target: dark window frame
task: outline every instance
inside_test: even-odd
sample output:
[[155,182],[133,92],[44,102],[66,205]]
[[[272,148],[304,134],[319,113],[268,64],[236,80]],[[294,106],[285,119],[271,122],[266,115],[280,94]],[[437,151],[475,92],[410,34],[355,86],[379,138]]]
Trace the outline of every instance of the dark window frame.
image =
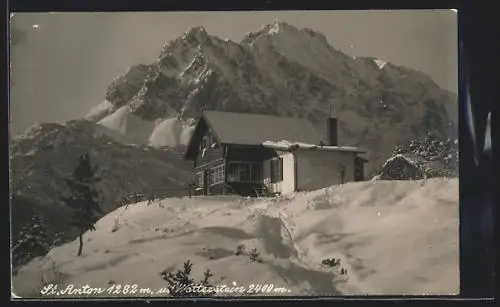
[[[263,179],[262,172],[263,174],[262,167],[262,162],[238,161],[232,161],[228,162],[227,171],[227,182],[252,183],[261,183]],[[247,175],[242,179],[242,174]],[[245,169],[241,168],[247,168]]]

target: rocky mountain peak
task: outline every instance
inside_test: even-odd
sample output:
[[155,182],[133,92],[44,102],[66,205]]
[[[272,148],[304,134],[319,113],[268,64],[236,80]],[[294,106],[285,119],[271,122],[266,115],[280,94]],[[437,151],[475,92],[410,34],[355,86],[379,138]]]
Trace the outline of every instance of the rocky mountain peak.
[[204,27],[200,26],[196,26],[191,28],[186,31],[182,37],[182,40],[184,40],[188,42],[194,42],[192,41],[202,42],[210,38],[209,34],[207,32]]
[[248,33],[243,39],[241,43],[243,44],[252,46],[255,43],[260,40],[265,41],[272,41],[272,36],[281,36],[289,40],[293,40],[293,39],[302,41],[304,40],[309,41],[313,39],[318,39],[323,43],[328,44],[326,38],[323,34],[308,28],[298,28],[295,26],[280,20],[275,20],[273,23],[265,25],[258,29],[257,31]]
[[[317,126],[319,135],[324,134],[324,120],[328,115],[330,106],[334,106],[334,115],[339,118],[339,136],[345,145],[377,148],[381,146],[386,149],[374,151],[374,164],[384,160],[396,144],[423,131],[434,130],[444,135],[456,128],[456,96],[439,88],[426,74],[374,58],[348,56],[331,46],[324,35],[310,29],[297,28],[278,19],[247,35],[240,43],[213,37],[202,27],[194,27],[166,45],[157,61],[148,65],[137,65],[112,82],[106,96],[113,109],[106,108],[99,122],[107,127],[120,127],[120,133],[132,133],[139,124],[144,134],[165,135],[157,131],[157,123],[173,118],[186,122],[175,125],[184,127],[191,118],[199,116],[202,108],[240,112],[261,113],[288,116],[305,117]],[[386,130],[392,137],[383,139],[379,132]],[[175,128],[177,132],[184,136],[187,132]],[[156,139],[155,144],[163,144]]]

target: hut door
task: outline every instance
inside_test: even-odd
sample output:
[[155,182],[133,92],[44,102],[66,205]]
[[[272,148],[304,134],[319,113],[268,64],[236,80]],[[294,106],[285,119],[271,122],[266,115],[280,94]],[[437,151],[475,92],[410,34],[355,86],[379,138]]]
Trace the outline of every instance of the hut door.
[[363,181],[364,179],[364,161],[361,159],[359,159],[358,156],[355,160],[354,165],[355,163],[354,172],[355,172],[354,177],[355,181]]

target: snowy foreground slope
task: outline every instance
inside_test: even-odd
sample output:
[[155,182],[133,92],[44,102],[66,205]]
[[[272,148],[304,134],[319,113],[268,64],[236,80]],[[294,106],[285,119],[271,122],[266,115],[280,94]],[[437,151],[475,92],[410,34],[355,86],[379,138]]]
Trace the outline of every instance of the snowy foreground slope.
[[[199,281],[207,268],[213,272],[212,284],[232,286],[233,281],[247,289],[251,284],[271,284],[291,291],[278,295],[401,294],[451,294],[459,291],[458,208],[458,180],[437,178],[417,181],[377,181],[352,183],[288,197],[268,198],[245,198],[225,196],[210,197],[172,198],[149,204],[143,202],[119,208],[102,218],[96,226],[97,231],[85,233],[83,255],[76,258],[77,240],[52,250],[45,258],[36,259],[22,269],[13,279],[13,291],[17,296],[26,297],[38,296],[43,281],[57,283],[61,289],[69,285],[109,288],[112,284],[137,284],[139,288],[159,289],[168,285],[160,276],[162,270],[181,268],[184,261],[190,259],[193,263],[193,276]],[[256,248],[260,253],[263,262],[252,262],[247,255],[233,255],[239,244],[244,244],[248,250]],[[348,270],[344,277],[335,269],[322,266],[321,260],[334,257],[341,259],[341,267]]]

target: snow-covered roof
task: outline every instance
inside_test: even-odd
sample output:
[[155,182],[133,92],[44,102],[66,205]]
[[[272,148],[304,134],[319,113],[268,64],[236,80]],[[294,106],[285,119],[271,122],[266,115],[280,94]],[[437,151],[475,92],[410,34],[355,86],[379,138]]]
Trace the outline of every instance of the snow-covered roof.
[[365,152],[356,147],[338,146],[324,146],[312,144],[297,142],[291,142],[284,140],[278,142],[270,141],[266,141],[261,144],[265,147],[279,150],[290,150],[297,149],[312,150],[335,151],[352,152],[363,153]]
[[284,117],[260,114],[242,113],[238,113],[219,111],[205,111],[201,119],[198,123],[194,131],[185,154],[186,157],[193,157],[198,140],[195,139],[197,134],[197,129],[201,129],[199,123],[205,122],[212,131],[220,143],[225,144],[239,145],[260,146],[271,149],[280,150],[303,149],[316,150],[354,152],[363,153],[365,152],[355,147],[337,146],[320,146],[319,143],[323,140],[322,136],[315,128],[311,122],[304,118]]
[[239,113],[216,111],[205,111],[204,116],[222,143],[231,144],[256,145],[257,146],[268,140],[273,141],[278,141],[286,139],[295,141],[312,143],[321,141],[322,137],[308,120],[303,118],[283,117],[261,114]]
[[396,160],[404,160],[408,162],[408,164],[412,165],[412,166],[416,167],[420,166],[417,164],[420,163],[424,161],[423,159],[413,155],[403,154],[397,154],[386,160],[382,167],[383,168],[384,168],[389,164]]

